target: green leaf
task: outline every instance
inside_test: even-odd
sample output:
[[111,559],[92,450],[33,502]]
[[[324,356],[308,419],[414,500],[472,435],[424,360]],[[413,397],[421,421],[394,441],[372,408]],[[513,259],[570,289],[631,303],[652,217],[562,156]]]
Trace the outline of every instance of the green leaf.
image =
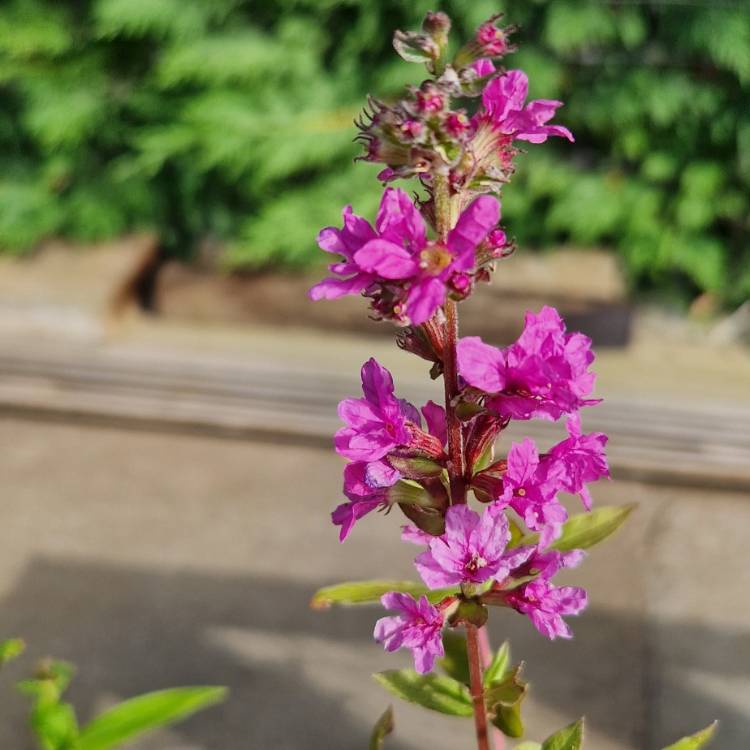
[[500,647],[495,654],[492,661],[485,671],[483,678],[484,686],[489,687],[497,682],[502,681],[508,668],[510,657],[510,643],[506,640]]
[[515,747],[514,750],[542,750],[542,745],[536,742],[531,741],[527,741],[520,744]]
[[[620,527],[635,508],[634,504],[619,506],[604,506],[593,511],[574,515],[563,525],[562,534],[551,546],[560,551],[569,551],[575,549],[587,549],[599,543],[615,532]],[[538,534],[530,534],[523,537],[519,544],[527,544],[534,543],[538,538]]]
[[485,705],[491,722],[506,735],[513,738],[517,738],[523,736],[524,728],[521,716],[521,705],[528,692],[528,684],[519,678],[523,665],[519,665],[502,680],[494,683],[485,690]]
[[79,750],[108,750],[154,729],[168,725],[184,719],[198,711],[221,702],[228,693],[224,687],[187,687],[162,690],[142,695],[126,701],[99,715],[81,730]]
[[451,630],[446,630],[443,634],[443,641],[445,656],[437,661],[438,663],[448,676],[463,684],[470,685],[470,678],[467,651],[466,639],[462,632]]
[[310,605],[313,609],[326,609],[335,604],[342,605],[348,605],[369,604],[378,602],[384,594],[393,591],[407,593],[415,597],[426,595],[431,602],[438,602],[447,596],[454,594],[459,590],[455,587],[443,589],[431,590],[416,582],[406,581],[373,580],[369,581],[346,582],[322,588],[315,593],[311,600]]
[[698,750],[706,745],[713,736],[717,727],[717,721],[713,723],[699,732],[688,737],[685,737],[663,750]]
[[25,644],[23,640],[19,639],[10,639],[0,643],[0,667],[21,655],[25,649]]
[[373,675],[374,679],[392,694],[406,701],[420,705],[428,709],[449,715],[469,717],[473,714],[472,703],[469,691],[466,686],[451,678],[432,674],[420,675],[412,669],[382,671]]
[[374,726],[369,745],[369,750],[381,750],[384,744],[384,740],[386,736],[393,732],[394,726],[393,711],[390,705],[380,717]]
[[579,750],[582,748],[584,724],[583,717],[577,721],[565,727],[546,739],[542,745],[540,750]]

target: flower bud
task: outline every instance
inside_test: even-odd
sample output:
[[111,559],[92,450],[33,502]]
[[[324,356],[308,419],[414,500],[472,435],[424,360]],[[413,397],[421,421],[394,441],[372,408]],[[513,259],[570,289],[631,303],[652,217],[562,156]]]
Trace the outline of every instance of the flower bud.
[[454,627],[461,625],[471,624],[478,628],[482,627],[486,624],[488,617],[488,609],[478,601],[474,599],[460,601],[459,605],[449,619],[449,624]]
[[445,522],[444,513],[432,508],[423,508],[415,505],[403,504],[399,506],[406,517],[419,529],[433,536],[441,536],[445,531]]
[[408,62],[423,63],[434,63],[440,56],[441,52],[441,48],[433,39],[426,35],[412,32],[395,31],[393,39],[393,46],[401,58]]
[[447,14],[441,11],[437,12],[430,11],[426,15],[422,24],[422,30],[439,44],[445,44],[451,28],[451,19]]
[[471,427],[466,443],[466,460],[471,475],[485,468],[481,464],[491,452],[492,447],[497,436],[507,425],[510,420],[504,420],[490,413],[484,413],[476,418]]
[[418,457],[409,457],[389,455],[388,459],[388,463],[402,475],[405,479],[420,480],[438,476],[443,472],[444,468],[440,463],[426,458]]
[[483,470],[475,474],[471,480],[471,486],[477,499],[481,502],[491,502],[501,497],[503,493],[504,485],[503,478],[507,470],[507,461],[503,460],[499,460]]

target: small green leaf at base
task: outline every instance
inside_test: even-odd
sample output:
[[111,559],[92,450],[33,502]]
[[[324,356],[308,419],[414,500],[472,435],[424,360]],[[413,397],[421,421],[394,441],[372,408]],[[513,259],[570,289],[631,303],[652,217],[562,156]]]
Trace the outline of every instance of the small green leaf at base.
[[520,744],[515,747],[514,750],[541,750],[542,745],[536,742],[531,741],[527,741]]
[[717,727],[716,721],[709,726],[693,735],[683,738],[663,750],[698,750],[706,745],[712,739]]
[[502,681],[508,668],[510,660],[510,642],[506,640],[500,647],[495,654],[492,661],[485,671],[483,677],[484,688],[490,687],[495,682]]
[[21,655],[25,649],[25,644],[23,640],[19,639],[12,639],[0,642],[0,667]]
[[542,743],[541,750],[581,750],[583,742],[584,722],[582,718],[560,730],[553,735],[549,737]]
[[437,675],[433,673],[421,675],[412,669],[384,671],[373,675],[374,679],[392,694],[406,701],[420,705],[431,710],[450,715],[468,717],[472,716],[473,712],[470,694],[466,686],[451,678]]
[[374,726],[369,745],[369,750],[382,750],[384,743],[385,737],[393,732],[394,726],[393,710],[390,705],[380,717]]
[[200,710],[221,702],[226,696],[227,692],[224,687],[186,687],[162,690],[142,695],[123,702],[99,715],[81,730],[79,742],[76,750],[108,750],[152,730],[169,725],[186,718]]
[[457,592],[457,588],[430,590],[421,584],[410,581],[384,580],[346,582],[325,587],[317,591],[311,599],[310,606],[314,609],[326,609],[335,604],[345,606],[378,603],[384,594],[393,591],[411,594],[415,598],[425,594],[433,604]]
[[493,682],[491,686],[485,690],[485,702],[488,716],[493,725],[509,737],[516,738],[523,736],[524,728],[521,716],[521,706],[528,692],[528,684],[519,677],[523,665],[519,665],[507,674],[502,680]]

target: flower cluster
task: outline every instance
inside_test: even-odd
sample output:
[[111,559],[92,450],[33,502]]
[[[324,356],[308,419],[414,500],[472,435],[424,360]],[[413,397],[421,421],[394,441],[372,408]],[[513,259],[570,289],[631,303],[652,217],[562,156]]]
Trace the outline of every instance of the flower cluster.
[[506,246],[504,234],[498,239],[496,226],[501,215],[498,201],[488,196],[477,197],[461,214],[455,227],[451,229],[444,241],[428,241],[425,221],[406,193],[399,189],[387,188],[383,195],[374,228],[364,219],[354,214],[349,206],[344,209],[342,229],[327,227],[318,235],[318,244],[323,249],[343,256],[344,260],[328,267],[336,276],[324,280],[310,290],[312,300],[337,298],[349,294],[364,294],[372,299],[372,306],[377,316],[415,325],[426,323],[449,296],[461,300],[471,292],[475,278],[482,265],[478,259],[480,248],[488,258],[494,257],[495,248]]
[[[359,124],[368,159],[385,164],[382,181],[418,176],[427,198],[414,200],[403,190],[386,186],[374,224],[345,207],[342,226],[324,228],[317,237],[320,248],[341,258],[329,266],[331,274],[309,292],[314,301],[359,293],[369,298],[374,316],[401,324],[400,347],[433,362],[432,377],[444,376],[445,408],[429,401],[420,409],[396,396],[392,375],[372,358],[361,367],[362,397],[342,400],[338,413],[344,425],[335,435],[335,449],[345,460],[343,490],[346,500],[331,513],[342,542],[360,519],[376,510],[399,508],[406,518],[401,539],[424,547],[413,561],[425,592],[389,591],[381,602],[392,613],[377,621],[374,636],[388,650],[411,649],[417,671],[426,673],[443,654],[443,629],[449,627],[482,627],[491,607],[504,607],[525,615],[547,638],[572,637],[564,617],[580,613],[586,605],[585,590],[552,583],[559,570],[580,564],[584,551],[555,546],[568,515],[560,494],[578,495],[587,511],[592,507],[588,484],[609,476],[604,433],[583,433],[580,411],[594,404],[591,341],[580,333],[568,333],[557,311],[548,307],[528,315],[518,341],[499,349],[475,337],[457,338],[456,304],[470,295],[479,281],[488,281],[494,261],[509,254],[513,246],[500,226],[499,191],[512,175],[517,142],[538,144],[553,136],[574,140],[566,127],[549,123],[561,103],[544,99],[527,102],[528,79],[522,71],[498,68],[493,61],[513,51],[509,38],[512,30],[491,17],[450,61],[445,58],[450,20],[442,13],[431,13],[420,32],[397,32],[393,45],[405,60],[425,63],[431,77],[392,105],[372,100],[369,113]],[[511,444],[496,456],[496,444],[511,421],[564,419],[568,436],[543,453],[530,437]],[[472,114],[451,102],[481,97]],[[477,511],[467,504],[471,494],[479,504]]]

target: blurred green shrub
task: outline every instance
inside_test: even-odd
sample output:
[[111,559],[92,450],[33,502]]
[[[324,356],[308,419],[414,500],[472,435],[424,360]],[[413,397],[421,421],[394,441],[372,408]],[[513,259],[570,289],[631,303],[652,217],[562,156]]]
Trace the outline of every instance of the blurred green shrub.
[[365,89],[387,98],[418,71],[401,63],[389,47],[392,29],[416,26],[425,11],[441,5],[465,34],[499,8],[523,28],[517,37],[522,49],[507,62],[530,72],[533,96],[565,100],[560,119],[575,130],[577,145],[550,144],[529,154],[504,202],[504,219],[522,244],[542,246],[559,242],[616,247],[634,285],[690,295],[708,289],[730,305],[750,296],[750,12],[742,0],[679,3],[675,0],[491,0],[401,3],[393,0],[6,0],[0,9],[0,249],[22,253],[51,233],[86,241],[109,237],[133,228],[156,228],[170,253],[190,253],[203,238],[220,240],[228,267],[307,263],[317,257],[312,235],[319,226],[337,221],[336,203],[352,202],[359,213],[371,213],[378,197],[370,166],[353,167],[352,123]]

